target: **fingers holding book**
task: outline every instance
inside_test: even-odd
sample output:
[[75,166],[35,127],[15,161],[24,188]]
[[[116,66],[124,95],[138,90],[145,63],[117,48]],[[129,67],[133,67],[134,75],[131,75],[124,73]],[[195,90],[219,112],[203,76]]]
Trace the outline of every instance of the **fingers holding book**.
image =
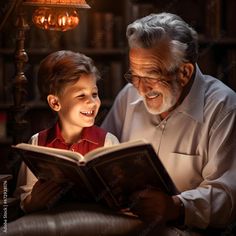
[[58,198],[62,190],[62,186],[59,184],[51,180],[45,180],[39,179],[35,184],[30,195],[25,198],[24,203],[24,209],[27,213],[43,209],[47,207],[48,208],[54,204]]

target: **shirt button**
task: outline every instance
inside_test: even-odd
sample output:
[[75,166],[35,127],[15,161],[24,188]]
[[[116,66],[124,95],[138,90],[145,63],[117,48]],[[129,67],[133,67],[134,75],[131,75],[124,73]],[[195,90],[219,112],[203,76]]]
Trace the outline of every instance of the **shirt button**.
[[161,127],[163,130],[165,128],[165,124],[162,124]]

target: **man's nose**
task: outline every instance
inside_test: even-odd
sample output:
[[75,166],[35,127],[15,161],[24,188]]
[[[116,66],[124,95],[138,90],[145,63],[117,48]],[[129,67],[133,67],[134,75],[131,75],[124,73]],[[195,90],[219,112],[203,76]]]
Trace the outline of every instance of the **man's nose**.
[[143,96],[149,91],[153,89],[145,82],[145,80],[140,79],[139,83],[137,87],[137,89],[140,95]]

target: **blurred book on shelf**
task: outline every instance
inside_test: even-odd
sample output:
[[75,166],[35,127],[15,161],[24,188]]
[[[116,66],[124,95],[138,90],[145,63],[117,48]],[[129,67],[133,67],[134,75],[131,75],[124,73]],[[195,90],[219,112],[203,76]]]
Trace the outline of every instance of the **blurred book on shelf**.
[[211,47],[209,47],[209,45],[204,46],[206,47],[201,48],[201,50],[199,54],[199,57],[198,64],[200,68],[204,74],[210,74],[208,75],[216,76],[217,74],[217,62],[215,60],[215,54]]
[[104,18],[104,44],[105,48],[113,48],[114,46],[113,41],[114,43],[114,37],[113,39],[114,33],[114,15],[112,13],[108,12],[103,14]]
[[99,95],[100,99],[107,99],[111,98],[110,75],[110,63],[101,63],[97,62],[96,65],[100,73],[101,77],[101,78],[98,82]]
[[46,31],[40,29],[35,26],[32,26],[29,31],[28,33],[27,31],[27,36],[25,44],[26,48],[31,49],[37,49],[48,48],[48,40]]
[[122,16],[117,16],[115,15],[111,12],[95,12],[92,14],[91,29],[92,29],[90,46],[93,48],[100,49],[102,48],[111,49],[118,47],[124,46],[124,40],[125,32],[123,28],[123,21],[121,17]]
[[205,17],[205,34],[207,37],[214,38],[220,38],[222,35],[222,23],[221,0],[209,0],[206,2]]
[[7,102],[12,103],[13,101],[13,99],[12,90],[15,77],[15,65],[10,61],[6,61],[3,68],[4,72],[4,82],[3,80],[4,88],[4,96],[5,94],[4,101]]
[[27,82],[28,90],[28,100],[36,102],[40,100],[40,93],[38,88],[37,79],[37,75],[39,67],[39,63],[31,65],[30,70],[29,72],[28,70],[27,76],[28,84]]
[[62,32],[61,37],[62,45],[68,49],[75,50],[75,51],[79,49],[88,47],[88,14],[86,11],[82,11],[79,13],[80,19],[78,26],[71,30],[64,32]]
[[229,86],[234,89],[235,93],[236,91],[236,49],[231,49],[233,50],[228,50],[227,59],[228,59],[227,74],[227,81],[226,79],[228,86]]
[[105,64],[103,63],[97,63],[97,66],[101,74],[101,80],[98,81],[99,95],[101,99],[109,99],[113,100],[124,85],[123,80],[123,67],[122,63],[118,60],[115,60]]
[[225,7],[226,12],[225,15],[225,20],[227,36],[230,37],[236,37],[236,28],[233,23],[235,22],[236,6],[236,1],[234,0],[229,0],[225,1],[226,6]]
[[115,16],[114,19],[114,47],[119,48],[121,48],[125,46],[125,34],[126,32],[125,27],[127,27],[123,25],[124,23],[124,22],[121,16]]
[[92,16],[92,24],[93,28],[92,29],[92,37],[91,46],[95,48],[102,48],[103,46],[104,39],[103,22],[103,13],[99,12],[94,12]]
[[111,97],[113,98],[117,97],[116,96],[123,86],[123,72],[122,63],[119,61],[112,61],[110,65],[111,70],[111,74],[110,78],[111,82],[111,90],[112,92]]
[[149,13],[154,13],[154,9],[155,9],[153,4],[151,3],[133,3],[131,9],[131,13],[129,21],[131,22],[137,19],[145,16],[151,14]]

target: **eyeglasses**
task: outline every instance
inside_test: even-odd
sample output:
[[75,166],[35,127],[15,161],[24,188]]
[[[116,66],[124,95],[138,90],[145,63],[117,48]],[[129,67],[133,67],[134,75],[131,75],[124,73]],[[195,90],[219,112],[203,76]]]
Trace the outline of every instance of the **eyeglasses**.
[[142,82],[148,85],[162,84],[162,85],[169,86],[172,84],[173,80],[161,79],[161,78],[170,76],[174,74],[178,71],[178,68],[177,68],[171,71],[167,71],[164,73],[160,73],[160,74],[155,76],[155,78],[139,76],[137,75],[133,75],[130,70],[124,74],[124,77],[127,81],[128,82],[133,84],[133,86],[138,87],[140,82],[140,80],[144,81]]

